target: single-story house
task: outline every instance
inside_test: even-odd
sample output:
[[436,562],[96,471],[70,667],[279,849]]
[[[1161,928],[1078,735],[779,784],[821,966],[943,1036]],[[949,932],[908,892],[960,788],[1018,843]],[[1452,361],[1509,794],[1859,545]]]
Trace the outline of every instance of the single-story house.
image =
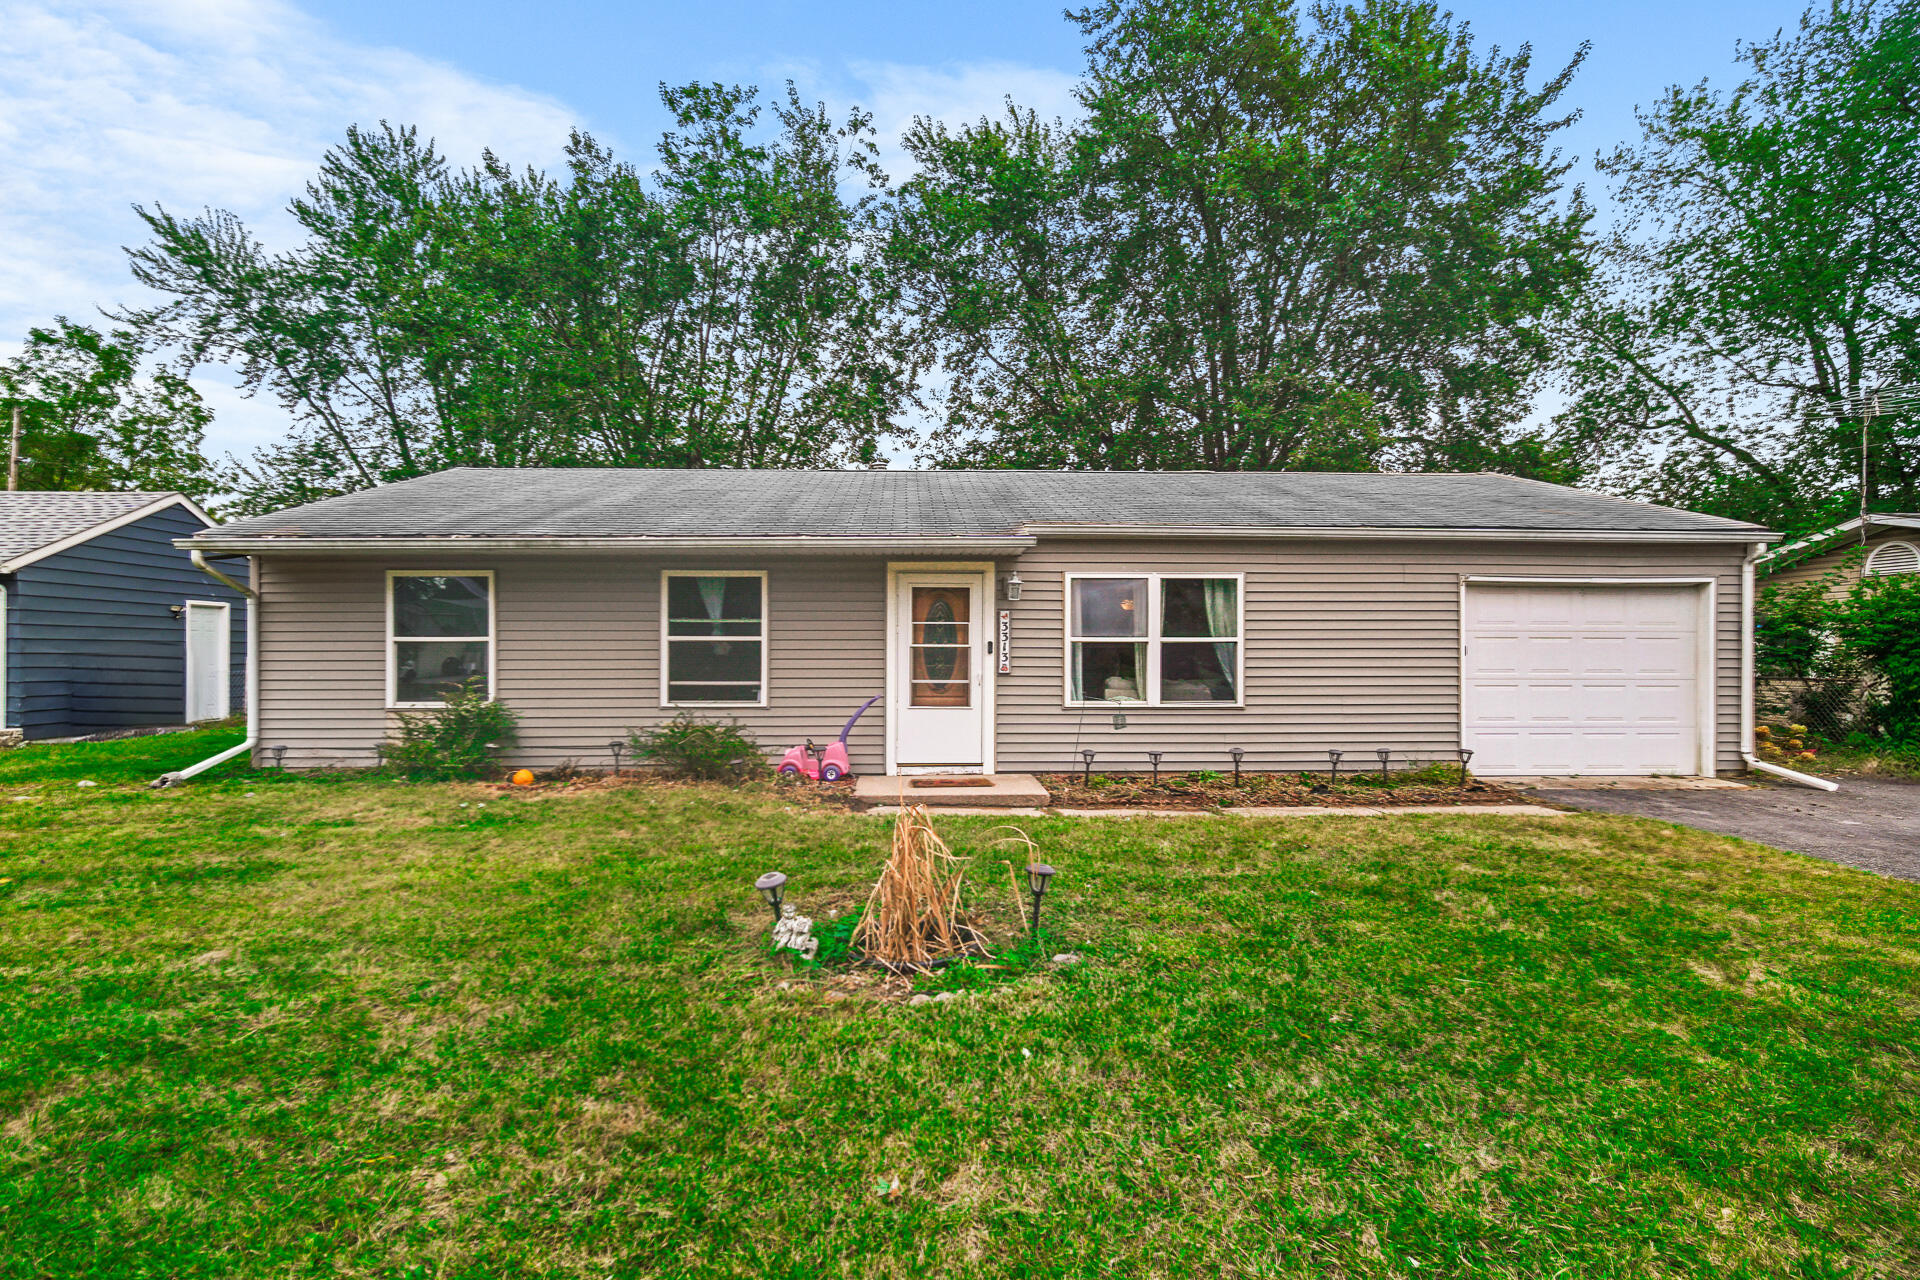
[[825,741],[867,697],[883,695],[849,742],[856,771],[1062,771],[1094,750],[1097,770],[1144,770],[1154,750],[1168,769],[1229,769],[1235,747],[1249,770],[1325,768],[1329,748],[1371,768],[1381,748],[1400,766],[1472,751],[1480,774],[1694,774],[1739,769],[1745,757],[1751,562],[1775,536],[1754,525],[1495,474],[1424,474],[784,471],[461,468],[193,533],[178,544],[210,556],[251,556],[259,599],[255,757],[283,747],[287,767],[371,765],[399,710],[431,707],[456,682],[477,678],[521,716],[510,764],[607,766],[609,741],[683,711],[738,720],[771,752],[810,737]]
[[214,521],[190,499],[177,492],[102,492],[0,491],[0,681],[5,691],[5,735],[13,740],[77,736],[117,729],[222,719],[242,706],[246,600],[241,594],[197,571],[175,540],[204,532]]
[[1888,576],[1920,573],[1920,513],[1885,513],[1856,518],[1772,549],[1756,563],[1762,588],[1792,588],[1818,579],[1828,582],[1828,596],[1845,596],[1863,576]]

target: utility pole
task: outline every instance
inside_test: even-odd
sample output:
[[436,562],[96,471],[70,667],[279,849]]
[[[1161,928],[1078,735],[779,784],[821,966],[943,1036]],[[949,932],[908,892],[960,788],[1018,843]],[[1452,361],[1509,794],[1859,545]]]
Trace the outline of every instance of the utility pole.
[[18,490],[19,451],[21,424],[21,407],[17,405],[12,408],[7,487],[9,492]]

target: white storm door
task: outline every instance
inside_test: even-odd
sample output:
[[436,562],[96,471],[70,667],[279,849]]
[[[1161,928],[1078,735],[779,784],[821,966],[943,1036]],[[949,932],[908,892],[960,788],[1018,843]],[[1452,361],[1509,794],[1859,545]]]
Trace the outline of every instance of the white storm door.
[[231,633],[229,623],[229,604],[191,601],[185,604],[185,662],[186,722],[191,723],[222,719],[229,715]]
[[963,573],[903,573],[896,576],[894,685],[895,763],[904,768],[980,769],[985,763],[986,725],[983,694],[987,599],[984,575]]
[[1702,589],[1691,585],[1538,585],[1468,584],[1463,625],[1463,744],[1474,751],[1471,769],[1486,776],[1586,774],[1591,775],[1694,774],[1700,770]]

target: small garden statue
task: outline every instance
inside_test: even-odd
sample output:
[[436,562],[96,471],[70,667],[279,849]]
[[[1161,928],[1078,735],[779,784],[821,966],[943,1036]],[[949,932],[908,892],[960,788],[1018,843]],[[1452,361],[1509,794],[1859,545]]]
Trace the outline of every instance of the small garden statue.
[[772,941],[774,948],[794,950],[807,960],[814,960],[820,941],[811,934],[813,922],[810,918],[797,914],[795,907],[790,903],[782,907],[781,917],[772,930]]

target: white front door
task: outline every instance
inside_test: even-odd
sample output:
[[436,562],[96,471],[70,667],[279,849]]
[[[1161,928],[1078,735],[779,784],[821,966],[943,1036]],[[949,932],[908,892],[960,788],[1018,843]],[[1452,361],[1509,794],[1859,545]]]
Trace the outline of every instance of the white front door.
[[985,680],[987,576],[978,572],[902,572],[896,575],[893,705],[894,761],[899,768],[911,770],[979,770],[986,762]]
[[185,606],[185,718],[188,723],[222,719],[229,714],[230,673],[230,644],[229,607],[226,603],[189,601]]
[[1470,584],[1466,589],[1463,634],[1463,745],[1475,751],[1470,768],[1483,775],[1637,774],[1693,774],[1702,770],[1703,696],[1703,590],[1693,585]]

